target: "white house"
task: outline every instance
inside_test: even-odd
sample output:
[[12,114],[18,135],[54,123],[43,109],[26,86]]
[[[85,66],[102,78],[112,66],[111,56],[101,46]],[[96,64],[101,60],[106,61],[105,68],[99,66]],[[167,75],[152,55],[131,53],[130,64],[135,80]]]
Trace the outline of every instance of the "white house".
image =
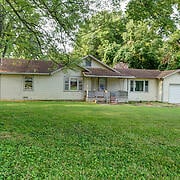
[[53,61],[42,61],[15,59],[1,59],[0,66],[0,100],[25,100],[23,99],[32,100],[75,100],[98,101],[126,102],[127,101],[157,101],[173,103],[180,103],[180,70],[163,71],[155,70],[134,69],[118,67],[113,69],[90,55],[82,58],[82,64],[73,69],[66,69],[60,65],[52,62]]

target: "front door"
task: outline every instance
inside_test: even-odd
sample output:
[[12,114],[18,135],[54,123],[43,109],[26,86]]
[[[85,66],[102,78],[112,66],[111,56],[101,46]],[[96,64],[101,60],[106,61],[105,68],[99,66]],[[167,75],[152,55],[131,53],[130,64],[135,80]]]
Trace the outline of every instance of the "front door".
[[99,85],[99,91],[103,91],[107,89],[107,78],[99,78],[99,83],[98,81]]

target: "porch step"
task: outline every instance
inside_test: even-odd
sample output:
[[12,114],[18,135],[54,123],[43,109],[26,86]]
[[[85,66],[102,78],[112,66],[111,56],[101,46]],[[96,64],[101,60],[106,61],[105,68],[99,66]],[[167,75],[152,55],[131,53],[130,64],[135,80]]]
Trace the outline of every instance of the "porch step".
[[118,101],[115,97],[111,97],[110,102],[112,104],[117,104],[118,102]]

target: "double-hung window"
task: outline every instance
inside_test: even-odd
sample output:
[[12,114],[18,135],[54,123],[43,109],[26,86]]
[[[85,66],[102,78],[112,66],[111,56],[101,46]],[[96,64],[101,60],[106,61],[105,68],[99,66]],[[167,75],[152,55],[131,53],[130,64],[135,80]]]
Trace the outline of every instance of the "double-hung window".
[[24,90],[28,91],[32,91],[33,89],[33,77],[31,76],[25,76],[24,79]]
[[64,87],[65,91],[79,91],[83,90],[83,81],[82,77],[65,77],[64,83]]
[[135,80],[131,80],[130,83],[130,91],[133,92],[133,91],[140,92],[148,92],[149,86],[149,82],[145,80],[137,80],[139,81]]

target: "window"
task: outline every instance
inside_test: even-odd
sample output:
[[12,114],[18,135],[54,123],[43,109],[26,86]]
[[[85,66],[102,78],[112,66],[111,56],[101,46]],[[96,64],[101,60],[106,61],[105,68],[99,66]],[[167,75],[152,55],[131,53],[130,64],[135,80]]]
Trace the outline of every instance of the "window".
[[83,81],[81,77],[65,77],[64,83],[64,87],[65,91],[79,91],[83,90]]
[[131,92],[134,91],[134,81],[131,80],[130,83],[130,90]]
[[85,66],[87,67],[91,67],[91,60],[90,59],[86,59],[85,62]]
[[145,92],[148,92],[148,81],[145,81]]
[[138,92],[148,92],[149,84],[149,83],[150,82],[146,81],[141,80],[143,81],[137,81],[131,80],[130,83],[130,90],[131,92],[135,91]]
[[33,90],[33,78],[29,76],[25,76],[27,77],[24,77],[24,90]]
[[77,90],[78,88],[78,82],[77,78],[71,78],[70,83],[70,90]]
[[144,81],[135,81],[135,91],[143,91],[144,89]]
[[106,78],[99,78],[99,90],[102,91],[106,89],[106,83],[107,85],[106,81]]

